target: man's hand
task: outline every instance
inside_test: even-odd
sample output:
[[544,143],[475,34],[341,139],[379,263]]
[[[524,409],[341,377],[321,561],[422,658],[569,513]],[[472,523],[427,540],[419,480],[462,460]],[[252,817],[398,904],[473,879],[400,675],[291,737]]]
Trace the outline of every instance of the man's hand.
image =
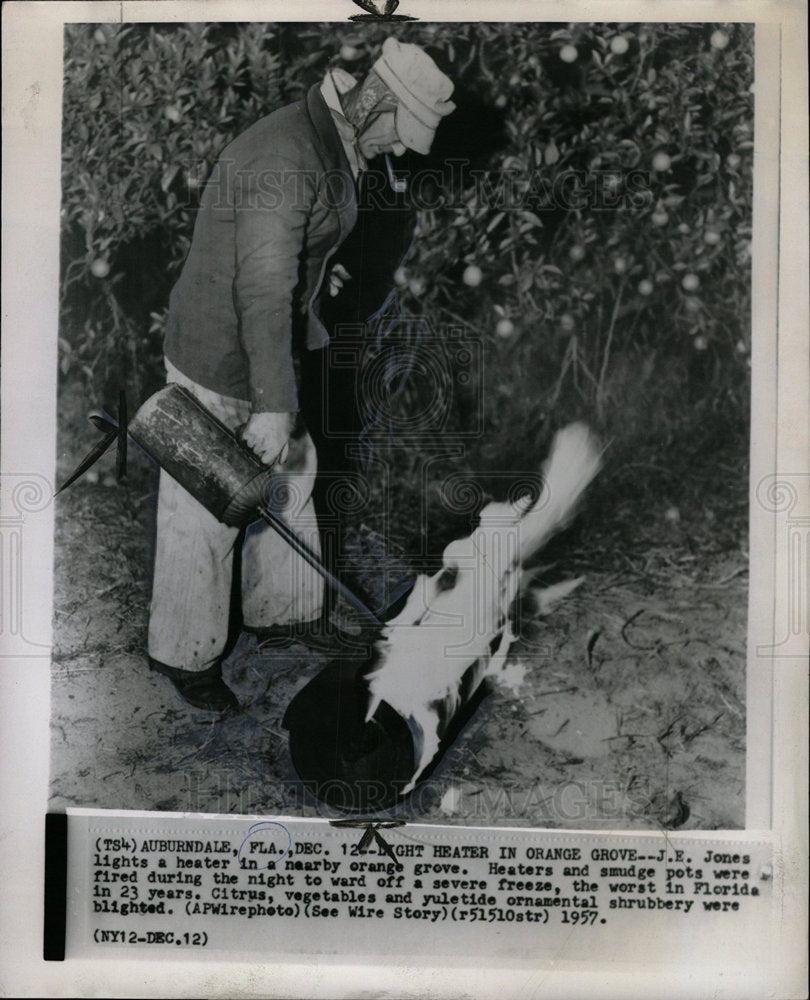
[[289,413],[261,412],[252,414],[242,431],[242,439],[261,459],[267,465],[283,465],[287,458],[289,449],[288,445],[293,417]]
[[331,297],[337,296],[343,286],[344,282],[350,280],[351,276],[344,266],[335,263],[330,273],[329,280],[329,293]]

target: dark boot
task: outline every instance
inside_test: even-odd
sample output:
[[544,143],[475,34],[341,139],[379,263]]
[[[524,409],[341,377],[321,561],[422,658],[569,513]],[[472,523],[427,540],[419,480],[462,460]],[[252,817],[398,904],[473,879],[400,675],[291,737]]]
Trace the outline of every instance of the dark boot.
[[235,695],[222,679],[222,666],[220,661],[204,671],[189,671],[169,666],[149,657],[149,668],[168,678],[185,701],[198,709],[225,714],[232,714],[240,708],[239,703]]

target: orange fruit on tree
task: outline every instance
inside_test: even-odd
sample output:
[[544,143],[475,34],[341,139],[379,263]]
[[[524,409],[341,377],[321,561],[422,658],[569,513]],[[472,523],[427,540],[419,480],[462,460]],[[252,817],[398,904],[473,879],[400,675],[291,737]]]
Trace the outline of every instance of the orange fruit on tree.
[[483,278],[483,273],[480,267],[474,264],[468,265],[463,273],[462,279],[465,285],[469,287],[477,287],[481,282]]

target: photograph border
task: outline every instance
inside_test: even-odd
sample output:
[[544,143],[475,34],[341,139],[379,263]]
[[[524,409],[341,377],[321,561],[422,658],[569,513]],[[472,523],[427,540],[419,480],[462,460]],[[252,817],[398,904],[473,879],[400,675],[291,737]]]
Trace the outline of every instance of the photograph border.
[[[402,989],[404,969],[346,958],[339,971],[329,962],[284,967],[207,962],[199,967],[154,962],[42,964],[41,949],[44,816],[48,792],[49,651],[53,552],[53,484],[56,456],[55,401],[59,226],[62,24],[67,21],[170,20],[275,20],[335,20],[354,14],[349,2],[312,3],[289,19],[281,4],[213,1],[195,4],[163,2],[9,3],[4,7],[3,296],[3,533],[18,539],[17,564],[9,562],[10,543],[2,565],[4,589],[15,596],[2,636],[2,765],[0,792],[13,809],[4,818],[3,864],[14,874],[5,895],[0,930],[15,946],[3,974],[8,995],[89,995],[105,989],[122,996],[135,980],[153,995],[223,994],[323,996]],[[790,588],[805,586],[790,559],[789,525],[810,531],[808,444],[807,178],[806,15],[801,3],[709,3],[687,0],[666,5],[620,2],[595,9],[593,4],[558,4],[499,3],[497,19],[491,3],[415,0],[402,10],[426,20],[470,20],[477,11],[487,20],[601,20],[756,21],[757,41],[752,349],[754,391],[751,424],[749,645],[746,828],[723,838],[769,835],[785,875],[782,905],[791,917],[781,936],[793,980],[782,982],[782,995],[799,995],[806,909],[806,825],[802,807],[806,786],[806,635],[792,636],[790,645],[763,655],[789,628],[785,615]],[[680,974],[665,984],[641,964],[636,970],[578,970],[478,969],[482,997],[512,982],[516,995],[573,995],[590,988],[596,996],[643,995],[653,984],[658,995],[679,995]],[[458,963],[443,976],[408,968],[409,995],[453,996],[466,991]],[[719,989],[727,956],[706,974],[694,995],[709,995]]]

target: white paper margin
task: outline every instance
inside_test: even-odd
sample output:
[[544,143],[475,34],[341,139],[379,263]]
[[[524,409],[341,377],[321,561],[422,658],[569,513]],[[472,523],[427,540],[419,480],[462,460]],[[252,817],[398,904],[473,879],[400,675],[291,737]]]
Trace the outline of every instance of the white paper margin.
[[[10,496],[14,473],[28,481],[23,544],[26,579],[19,635],[10,635],[4,622],[1,686],[2,760],[0,783],[4,887],[0,925],[3,995],[274,996],[654,996],[658,997],[745,996],[735,978],[733,942],[718,941],[718,964],[712,969],[691,969],[688,956],[674,955],[669,979],[644,967],[572,971],[532,967],[486,969],[486,958],[467,969],[370,966],[358,955],[337,966],[313,956],[306,964],[176,964],[162,961],[42,963],[41,952],[44,819],[48,793],[49,645],[51,625],[53,504],[38,508],[37,492],[52,485],[55,463],[55,429],[62,28],[64,21],[175,20],[342,20],[357,11],[347,0],[286,4],[271,0],[200,0],[196,3],[160,2],[7,3],[3,9],[3,344],[2,405],[3,517],[16,513]],[[807,662],[804,657],[758,658],[756,646],[778,640],[787,580],[774,555],[784,523],[763,511],[753,493],[762,477],[776,473],[789,477],[808,472],[808,275],[806,13],[803,0],[776,0],[575,2],[404,0],[401,10],[426,20],[757,21],[758,48],[754,271],[751,553],[753,566],[749,621],[747,825],[750,829],[772,827],[774,847],[783,867],[783,894],[775,914],[780,945],[770,964],[770,996],[802,996],[806,931]],[[762,145],[765,134],[781,139],[781,147]],[[751,983],[752,996],[762,996],[763,983]],[[805,509],[790,512],[796,519],[810,515]],[[781,101],[765,107],[765,93]]]

